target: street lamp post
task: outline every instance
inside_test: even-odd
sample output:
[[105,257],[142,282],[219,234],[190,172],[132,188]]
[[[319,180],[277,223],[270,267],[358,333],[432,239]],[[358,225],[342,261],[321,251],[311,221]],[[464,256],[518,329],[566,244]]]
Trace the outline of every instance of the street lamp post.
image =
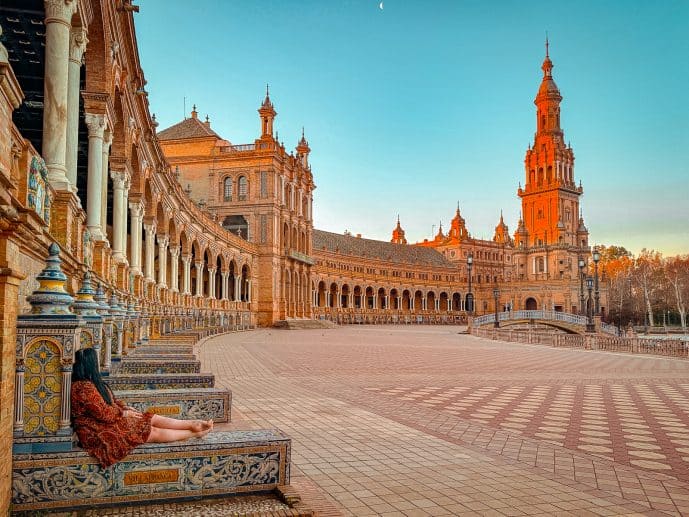
[[495,304],[495,311],[494,328],[499,328],[498,309],[498,300],[500,292],[497,286],[493,289],[494,300]]
[[472,278],[473,258],[473,253],[470,251],[467,257],[468,281],[468,292],[466,300],[467,301],[466,306],[467,304],[466,310],[469,315],[473,314],[473,295],[471,289]]
[[584,316],[585,312],[584,282],[584,270],[586,263],[583,257],[579,257],[578,262],[580,282],[580,307],[579,314]]
[[595,326],[593,322],[593,304],[592,293],[594,282],[593,278],[589,275],[586,279],[586,284],[588,292],[587,315],[587,321],[586,332],[595,332]]
[[594,287],[595,311],[594,313],[597,317],[600,313],[600,303],[599,282],[598,267],[598,263],[601,257],[600,253],[597,248],[594,248],[593,254],[594,268],[594,275],[595,283]]

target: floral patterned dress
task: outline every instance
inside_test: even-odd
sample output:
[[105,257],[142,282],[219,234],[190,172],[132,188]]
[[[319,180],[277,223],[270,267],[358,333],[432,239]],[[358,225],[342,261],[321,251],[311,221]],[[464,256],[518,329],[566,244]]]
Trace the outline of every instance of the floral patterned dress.
[[129,454],[133,448],[146,442],[151,432],[151,421],[153,414],[145,413],[142,418],[123,416],[125,404],[113,398],[113,404],[109,405],[100,394],[94,384],[88,381],[75,381],[71,387],[71,411],[73,424],[81,446],[90,454],[98,460],[103,467],[109,466],[119,461]]

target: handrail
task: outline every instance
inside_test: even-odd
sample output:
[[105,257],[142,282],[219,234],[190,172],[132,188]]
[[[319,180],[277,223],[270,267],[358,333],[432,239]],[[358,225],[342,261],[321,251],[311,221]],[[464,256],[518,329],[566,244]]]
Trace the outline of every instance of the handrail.
[[[516,311],[504,311],[498,313],[498,321],[510,321],[527,319],[532,320],[559,321],[580,326],[586,326],[589,319],[585,316],[563,312],[547,310],[518,310]],[[495,321],[495,313],[487,314],[473,318],[472,323],[475,327],[489,324]],[[600,330],[609,334],[617,335],[617,329],[615,326],[601,322],[600,326]]]

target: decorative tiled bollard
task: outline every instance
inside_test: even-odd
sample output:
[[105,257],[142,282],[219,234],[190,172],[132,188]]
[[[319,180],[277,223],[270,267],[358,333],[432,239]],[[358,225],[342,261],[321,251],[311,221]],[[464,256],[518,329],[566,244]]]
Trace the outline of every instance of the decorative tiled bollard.
[[119,304],[117,296],[113,290],[110,300],[110,312],[113,322],[113,331],[114,329],[113,344],[111,358],[111,368],[113,369],[117,367],[122,358],[123,345],[124,339],[124,329],[125,311]]
[[113,331],[113,320],[110,314],[110,307],[107,302],[107,298],[100,284],[93,299],[98,303],[98,313],[103,320],[103,344],[101,350],[101,355],[100,359],[101,371],[103,375],[109,375],[111,366]]
[[103,336],[103,318],[98,312],[100,307],[94,298],[95,291],[92,287],[90,273],[87,271],[84,275],[81,288],[77,293],[76,299],[72,306],[73,311],[85,321],[85,325],[81,332],[79,344],[76,349],[92,348],[97,352],[99,359],[101,355]]
[[84,321],[68,310],[74,299],[64,289],[66,278],[60,267],[60,249],[54,242],[50,247],[45,269],[37,276],[39,287],[28,299],[32,313],[18,316],[17,333],[15,387],[15,401],[13,453],[26,453],[50,451],[70,450],[72,446],[72,431],[70,423],[70,404],[71,374],[75,351],[79,343]]

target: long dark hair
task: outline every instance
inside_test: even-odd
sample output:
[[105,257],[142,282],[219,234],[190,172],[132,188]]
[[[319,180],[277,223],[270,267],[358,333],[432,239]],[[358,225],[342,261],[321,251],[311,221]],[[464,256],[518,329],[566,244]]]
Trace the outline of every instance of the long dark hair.
[[75,360],[72,373],[72,381],[88,381],[93,383],[104,400],[111,406],[113,401],[110,389],[104,381],[100,373],[98,363],[98,357],[96,351],[92,348],[87,348],[76,351],[75,356]]

